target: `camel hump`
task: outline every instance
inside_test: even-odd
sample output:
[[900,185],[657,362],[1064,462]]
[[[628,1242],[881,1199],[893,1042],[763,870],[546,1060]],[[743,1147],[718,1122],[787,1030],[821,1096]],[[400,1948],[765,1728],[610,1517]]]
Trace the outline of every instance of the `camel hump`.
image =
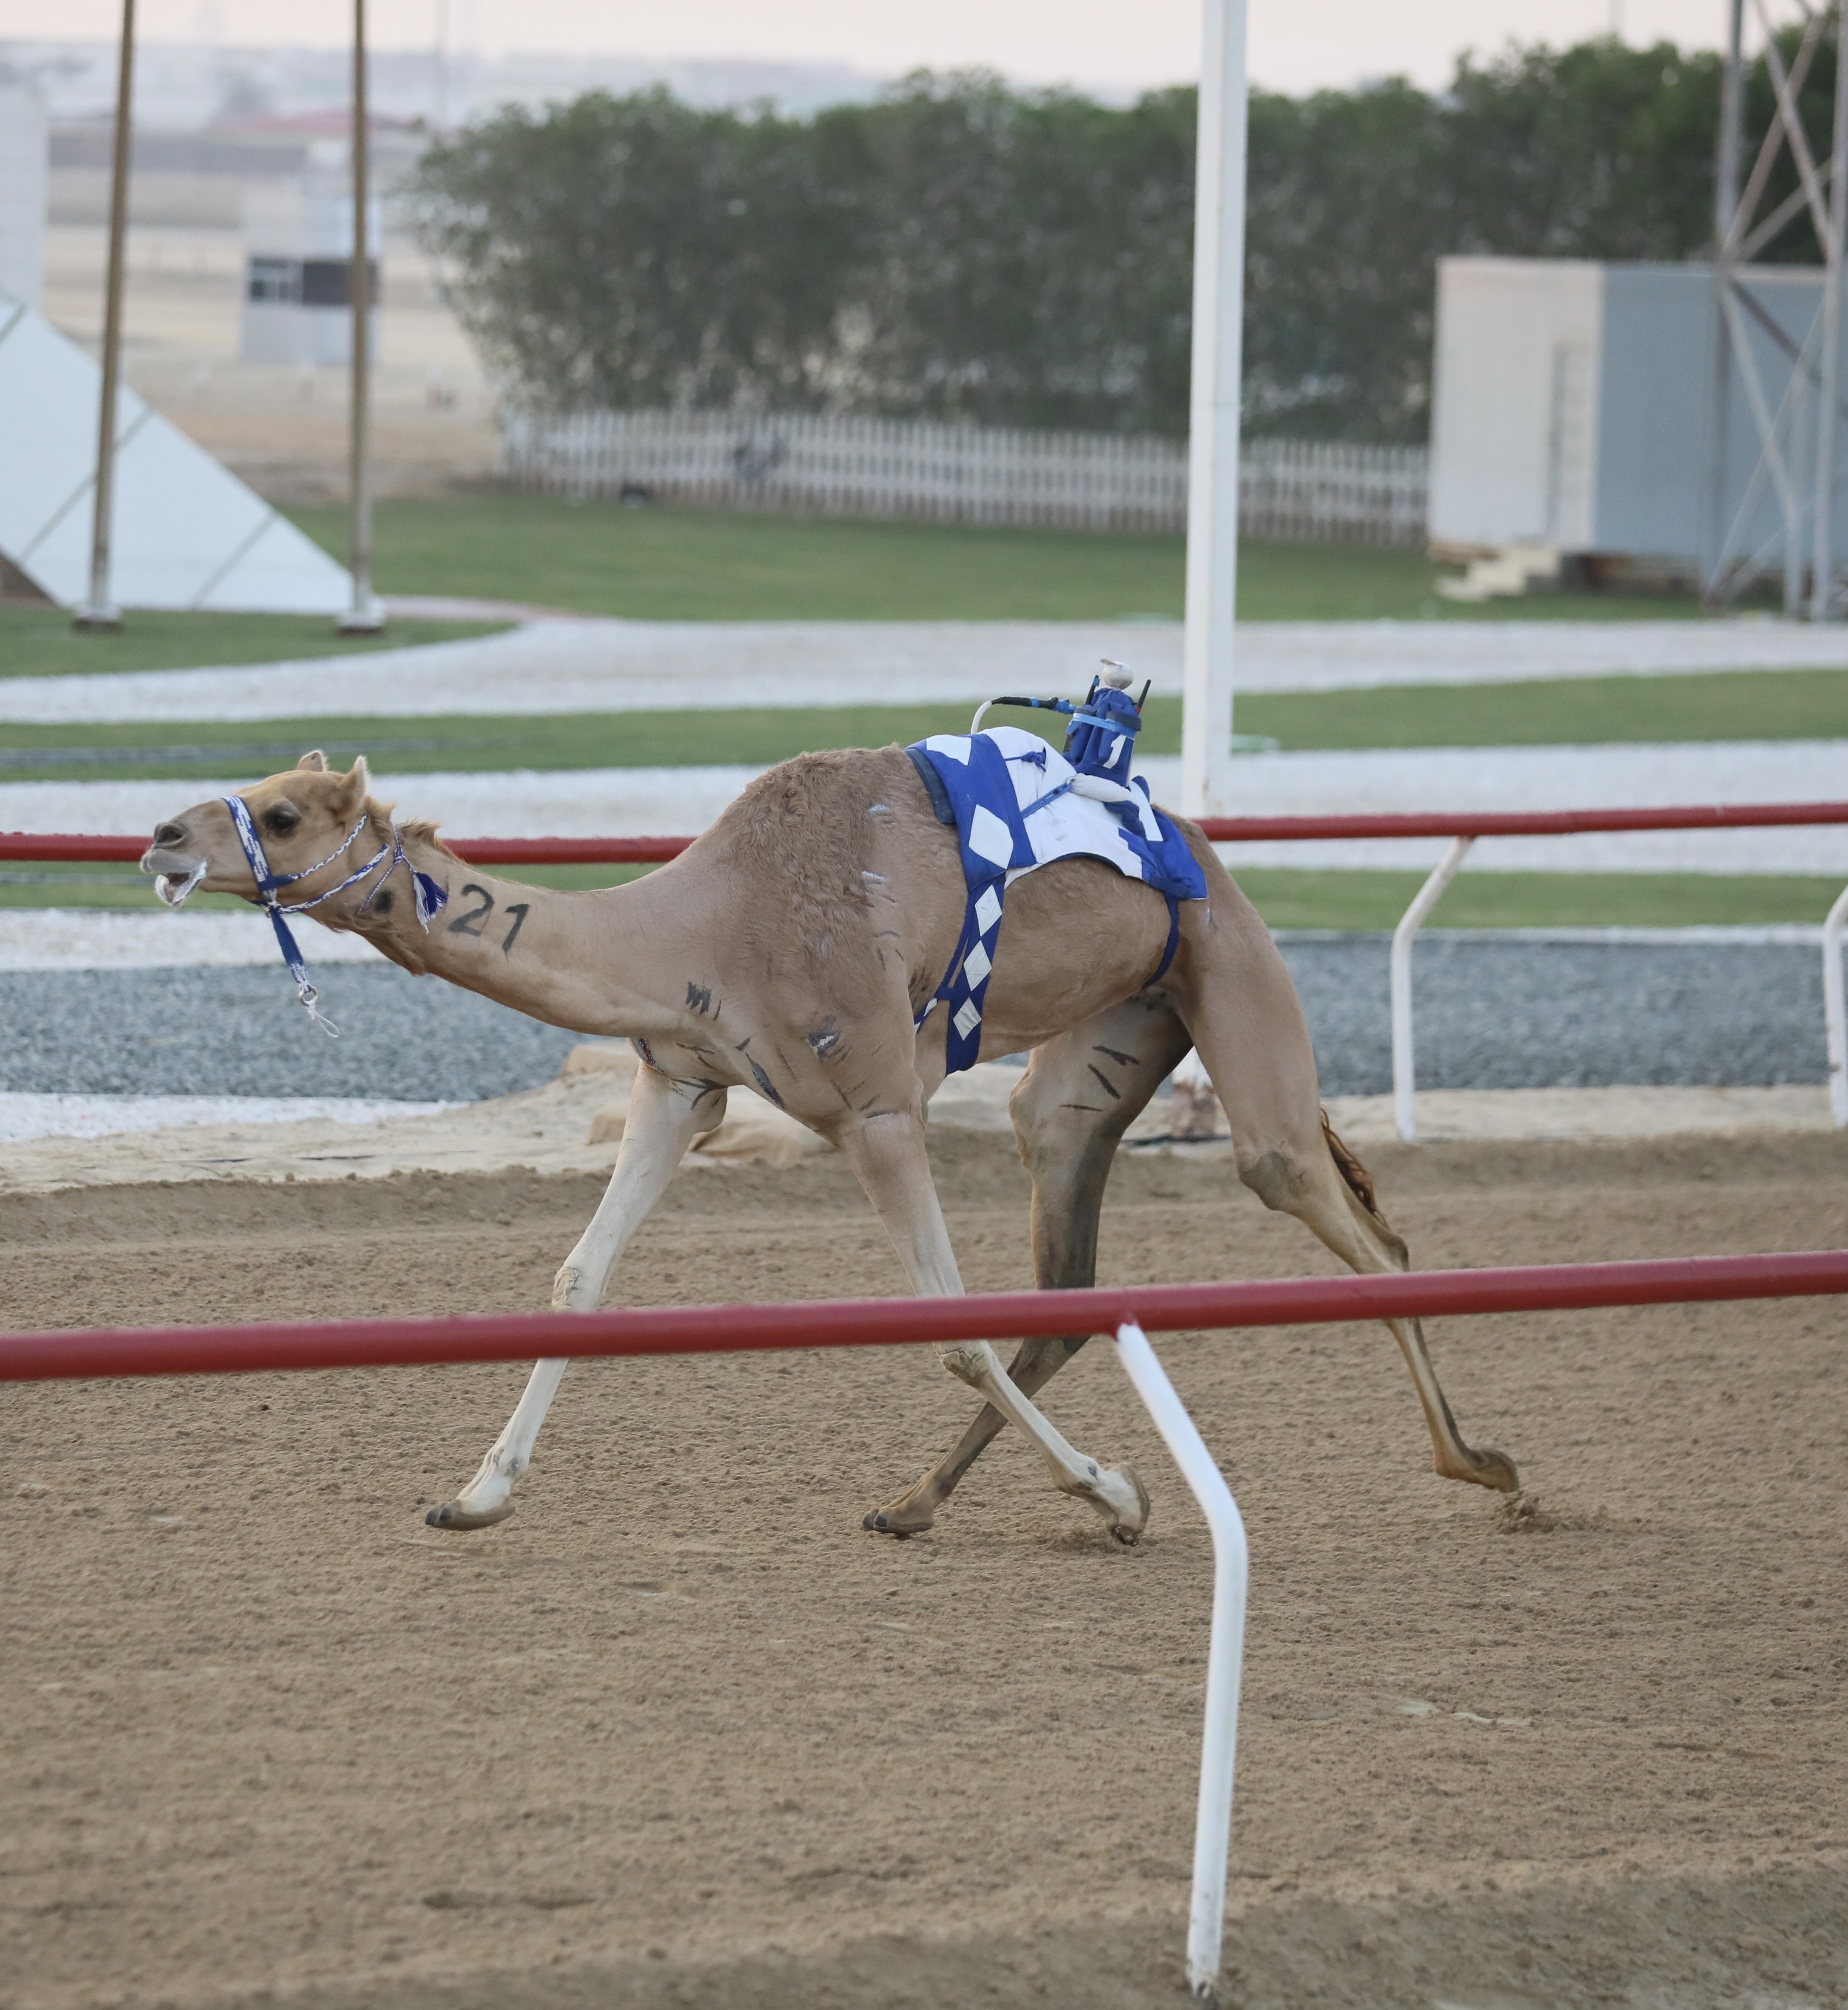
[[712,836],[748,843],[758,865],[779,877],[831,882],[842,868],[856,872],[864,856],[876,811],[885,805],[909,819],[930,815],[910,760],[896,746],[881,749],[838,749],[798,755],[758,776],[727,808],[712,828]]

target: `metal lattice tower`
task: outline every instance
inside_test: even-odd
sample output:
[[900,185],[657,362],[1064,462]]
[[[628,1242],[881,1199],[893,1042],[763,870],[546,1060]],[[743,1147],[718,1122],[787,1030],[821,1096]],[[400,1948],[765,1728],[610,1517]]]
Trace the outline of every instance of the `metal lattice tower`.
[[[1821,621],[1848,614],[1848,572],[1835,557],[1835,525],[1848,404],[1841,399],[1843,248],[1848,236],[1848,62],[1840,59],[1846,0],[1797,1],[1795,14],[1761,0],[1730,0],[1716,183],[1715,280],[1719,318],[1708,556],[1702,588],[1708,604],[1724,605],[1781,559],[1785,613]],[[1802,219],[1820,247],[1822,285],[1807,328],[1799,338],[1754,294],[1748,268],[1753,257]],[[1832,37],[1838,56],[1829,151],[1820,161],[1801,119],[1800,91],[1820,50]],[[1773,113],[1746,174],[1745,76],[1747,61],[1763,62],[1775,95]],[[1735,396],[1743,396],[1757,453],[1742,493],[1734,501],[1729,443]],[[1798,185],[1782,201],[1764,208],[1771,178],[1787,148]],[[1778,528],[1767,542],[1750,528],[1769,489]],[[1779,37],[1801,30],[1788,60]]]

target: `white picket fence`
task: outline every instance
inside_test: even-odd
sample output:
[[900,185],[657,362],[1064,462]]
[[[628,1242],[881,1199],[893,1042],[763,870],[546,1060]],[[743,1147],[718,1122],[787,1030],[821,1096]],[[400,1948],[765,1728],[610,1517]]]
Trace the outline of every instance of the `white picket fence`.
[[[654,499],[727,508],[1101,530],[1179,531],[1186,520],[1187,453],[1184,445],[1153,436],[1033,431],[859,417],[595,411],[546,416],[509,410],[502,418],[499,471],[511,485],[547,493]],[[1245,443],[1241,461],[1241,528],[1250,536],[1421,546],[1426,537],[1428,450],[1260,438]]]

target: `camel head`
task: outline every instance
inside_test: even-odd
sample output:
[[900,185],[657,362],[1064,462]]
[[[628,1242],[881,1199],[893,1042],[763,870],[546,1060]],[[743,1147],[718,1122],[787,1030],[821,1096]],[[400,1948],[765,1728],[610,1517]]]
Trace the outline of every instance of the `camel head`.
[[[308,875],[296,898],[337,884],[352,868],[352,854],[335,858],[367,809],[369,774],[363,757],[346,773],[329,769],[323,752],[305,753],[296,767],[236,792],[248,811],[272,874]],[[259,895],[255,877],[225,801],[215,797],[197,804],[160,825],[140,863],[142,872],[156,877],[156,892],[166,905],[177,908],[196,890],[232,893],[255,902]],[[325,861],[329,868],[325,877],[312,869]]]

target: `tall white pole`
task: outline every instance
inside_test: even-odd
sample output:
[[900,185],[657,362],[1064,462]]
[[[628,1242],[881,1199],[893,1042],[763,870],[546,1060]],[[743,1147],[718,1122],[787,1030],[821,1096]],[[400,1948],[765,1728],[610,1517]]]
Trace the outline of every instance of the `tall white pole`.
[[1233,696],[1247,134],[1246,0],[1204,0],[1202,63],[1198,105],[1183,750],[1183,807],[1189,815],[1225,814],[1233,809],[1231,744]]

